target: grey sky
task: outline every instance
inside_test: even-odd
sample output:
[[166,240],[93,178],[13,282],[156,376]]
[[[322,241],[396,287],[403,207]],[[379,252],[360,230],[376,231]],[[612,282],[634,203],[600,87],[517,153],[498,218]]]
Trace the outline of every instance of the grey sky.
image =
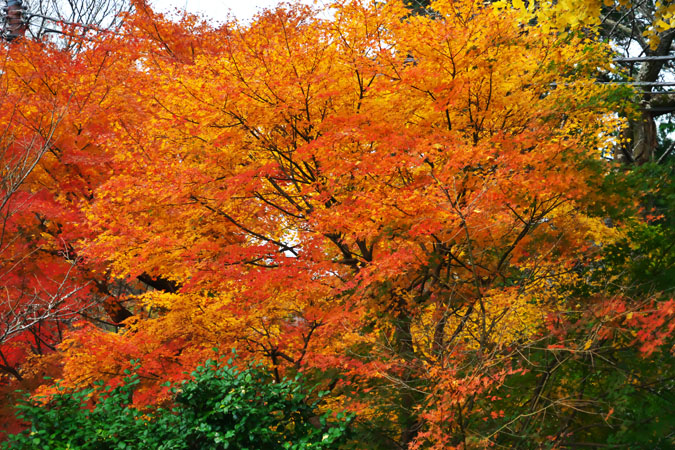
[[[223,21],[227,16],[229,12],[239,20],[248,21],[254,14],[262,9],[276,6],[281,0],[150,0],[151,5],[158,11],[167,12],[176,8],[185,9],[192,13],[202,14],[218,21]],[[308,4],[314,3],[312,0],[292,0],[288,2],[300,2]]]

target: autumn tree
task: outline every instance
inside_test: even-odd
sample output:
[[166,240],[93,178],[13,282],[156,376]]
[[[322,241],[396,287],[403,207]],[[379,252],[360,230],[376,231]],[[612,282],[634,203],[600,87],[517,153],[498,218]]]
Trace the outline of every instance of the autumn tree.
[[475,397],[486,395],[520,366],[510,362],[545,329],[547,315],[560,307],[565,286],[575,278],[575,267],[615,234],[590,207],[604,198],[594,190],[603,140],[617,129],[604,88],[593,83],[596,67],[607,65],[608,53],[581,36],[564,36],[532,26],[524,10],[462,2],[436,2],[431,6],[441,17],[408,16],[402,4],[337,4],[333,20],[319,19],[310,8],[296,7],[263,13],[249,27],[231,23],[214,31],[193,21],[174,25],[138,5],[139,14],[128,25],[144,37],[139,54],[144,68],[128,75],[133,89],[115,112],[116,130],[99,143],[114,159],[116,170],[97,191],[87,215],[100,236],[88,244],[87,257],[105,260],[116,277],[151,276],[181,287],[175,292],[153,292],[139,298],[146,311],[128,323],[127,333],[113,335],[85,327],[68,341],[65,377],[73,386],[98,373],[122,373],[129,358],[147,359],[147,379],[175,376],[208,355],[214,343],[227,341],[252,358],[264,357],[275,370],[335,371],[350,382],[327,379],[336,400],[363,409],[362,420],[381,425],[381,446],[406,445],[416,438],[441,448],[473,441],[488,442],[468,424],[490,412]]
[[[53,40],[49,42],[17,37],[2,43],[1,95],[3,108],[0,115],[2,164],[2,232],[0,236],[0,283],[3,293],[0,309],[0,384],[4,407],[12,404],[10,392],[19,387],[32,388],[50,364],[44,357],[38,364],[34,358],[53,353],[71,323],[84,317],[113,325],[128,316],[100,314],[99,309],[118,310],[116,296],[125,291],[118,283],[107,283],[105,271],[91,266],[78,254],[74,243],[83,236],[82,229],[76,230],[84,217],[79,208],[82,201],[91,195],[91,188],[100,178],[100,168],[104,161],[87,143],[88,125],[96,122],[96,115],[90,115],[93,101],[97,108],[104,107],[96,81],[105,68],[115,64],[110,51],[96,46],[96,41],[102,30],[92,30],[76,39],[90,48],[88,53],[63,46],[63,41]],[[63,75],[65,71],[78,78],[76,82]],[[11,429],[3,418],[3,430]]]
[[[592,22],[564,15],[563,2],[533,7],[519,3],[438,0],[429,5],[434,14],[411,14],[403,3],[335,2],[328,19],[308,6],[287,6],[260,14],[248,25],[230,22],[216,29],[189,15],[173,23],[139,0],[118,33],[99,34],[75,56],[53,51],[74,76],[61,81],[46,63],[28,87],[69,106],[63,127],[33,178],[52,201],[54,214],[43,225],[50,243],[62,237],[81,264],[82,274],[107,300],[101,304],[116,327],[98,327],[95,319],[73,328],[59,348],[63,387],[80,389],[98,378],[113,384],[123,382],[132,360],[141,362],[135,399],[140,405],[168,400],[163,382],[176,381],[215,353],[213,347],[233,346],[244,359],[265,363],[276,380],[300,371],[329,390],[328,407],[356,411],[359,445],[371,448],[476,448],[491,445],[597,444],[614,438],[604,425],[622,399],[598,403],[588,396],[612,391],[605,372],[594,372],[594,358],[619,356],[629,374],[647,370],[649,382],[661,379],[646,369],[670,343],[672,302],[649,294],[630,302],[625,291],[612,289],[609,248],[624,249],[627,222],[642,220],[630,195],[615,195],[602,156],[615,147],[623,122],[614,112],[624,89],[595,82],[599,74],[610,73],[611,52],[586,32]],[[115,284],[127,287],[115,296],[104,291]],[[591,417],[594,429],[583,428]],[[47,384],[40,392],[55,393]]]
[[[48,322],[57,324],[61,316],[69,322],[99,303],[101,296],[114,297],[113,288],[108,286],[104,272],[94,277],[73,245],[82,234],[73,235],[73,224],[81,222],[79,203],[86,200],[99,177],[94,175],[105,160],[91,148],[87,138],[91,122],[83,121],[95,101],[97,109],[103,107],[99,89],[109,88],[97,82],[106,69],[115,65],[111,48],[101,49],[97,41],[119,25],[121,10],[130,8],[126,2],[51,2],[27,3],[18,1],[8,2],[2,19],[4,34],[2,80],[4,113],[2,118],[3,134],[3,231],[2,235],[3,285],[7,294],[2,317],[3,331],[0,335],[0,344],[27,330],[33,331]],[[112,306],[109,312],[113,323],[118,323],[131,314],[123,308]],[[74,310],[65,299],[76,296],[83,302]],[[64,70],[70,70],[72,76],[81,76],[76,83],[62,76]],[[5,365],[15,378],[21,378],[15,364]],[[59,336],[42,343],[52,348],[61,341]],[[96,298],[87,298],[93,291],[101,294]],[[44,40],[45,33],[59,38]]]

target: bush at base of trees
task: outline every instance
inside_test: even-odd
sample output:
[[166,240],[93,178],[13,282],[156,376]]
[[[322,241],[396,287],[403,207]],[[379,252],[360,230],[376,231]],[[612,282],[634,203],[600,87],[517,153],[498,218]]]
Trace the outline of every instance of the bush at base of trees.
[[331,412],[318,413],[318,400],[323,394],[313,395],[300,378],[277,381],[260,366],[249,366],[241,370],[231,365],[210,360],[193,371],[190,379],[170,388],[175,400],[172,408],[156,407],[137,409],[133,404],[133,398],[139,383],[139,375],[130,371],[120,386],[111,389],[99,382],[95,388],[69,392],[63,390],[48,399],[42,398],[28,399],[18,407],[20,418],[28,423],[28,428],[20,434],[12,435],[2,448],[23,449],[171,449],[249,449],[253,450],[278,449],[336,449],[345,441],[351,418],[339,412],[334,418]]

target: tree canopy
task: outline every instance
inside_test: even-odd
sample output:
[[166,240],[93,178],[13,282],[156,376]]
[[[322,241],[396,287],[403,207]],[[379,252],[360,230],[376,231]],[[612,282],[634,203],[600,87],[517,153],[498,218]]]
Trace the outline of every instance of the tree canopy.
[[[270,379],[254,398],[272,403],[287,378],[300,373],[327,393],[321,408],[354,413],[348,444],[356,448],[446,449],[497,446],[530,448],[613,445],[668,447],[672,429],[673,207],[672,158],[651,156],[638,164],[636,125],[642,112],[631,105],[631,88],[605,81],[619,78],[612,47],[597,36],[617,12],[633,6],[576,0],[534,3],[439,0],[412,14],[404,2],[335,1],[328,14],[308,5],[286,5],[262,12],[248,25],[231,21],[215,27],[191,15],[172,21],[138,0],[113,31],[90,28],[69,34],[77,45],[21,37],[3,46],[2,91],[2,152],[0,276],[4,292],[0,310],[0,364],[7,393],[20,384],[35,394],[80,405],[98,379],[124,397],[125,418],[177,399],[164,385],[179,382],[224,347],[235,348],[242,361],[262,363]],[[671,41],[672,6],[654,4],[655,21],[643,31],[650,50]],[[319,428],[306,427],[288,442],[317,437]],[[148,416],[148,427],[160,426],[168,415]],[[266,421],[259,429],[264,434],[281,428]],[[220,401],[210,390],[204,401]],[[283,408],[303,410],[296,402]]]

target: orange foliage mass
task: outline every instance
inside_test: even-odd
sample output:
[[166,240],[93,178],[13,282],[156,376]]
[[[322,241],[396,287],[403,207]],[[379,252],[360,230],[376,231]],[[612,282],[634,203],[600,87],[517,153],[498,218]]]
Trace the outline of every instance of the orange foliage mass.
[[[147,401],[163,400],[162,382],[178,379],[216,351],[235,347],[243,357],[264,361],[277,370],[334,371],[333,402],[359,409],[364,415],[386,415],[404,429],[402,440],[411,441],[420,420],[427,424],[417,443],[434,434],[435,448],[447,448],[472,395],[489,392],[517,369],[506,363],[518,347],[536,341],[561,303],[560,288],[575,279],[574,266],[618,234],[590,212],[601,199],[595,188],[600,154],[620,125],[591,76],[607,63],[607,50],[580,35],[563,36],[529,24],[522,11],[465,0],[439,0],[432,5],[438,16],[409,16],[403,4],[337,1],[328,20],[311,7],[291,5],[260,14],[249,26],[231,22],[214,29],[189,16],[176,24],[154,13],[140,0],[121,33],[98,36],[72,58],[55,50],[44,58],[59,59],[70,75],[62,79],[46,70],[27,81],[63,110],[53,150],[35,173],[32,186],[41,186],[58,212],[49,219],[64,228],[51,234],[70,241],[82,259],[84,279],[125,280],[136,288],[125,298],[133,315],[117,334],[88,325],[72,331],[61,347],[66,387],[120,377],[132,359],[141,361]],[[392,414],[369,389],[386,392],[393,385],[399,391],[401,408]],[[144,292],[135,279],[152,280],[161,289]],[[22,52],[39,51],[25,42]]]

